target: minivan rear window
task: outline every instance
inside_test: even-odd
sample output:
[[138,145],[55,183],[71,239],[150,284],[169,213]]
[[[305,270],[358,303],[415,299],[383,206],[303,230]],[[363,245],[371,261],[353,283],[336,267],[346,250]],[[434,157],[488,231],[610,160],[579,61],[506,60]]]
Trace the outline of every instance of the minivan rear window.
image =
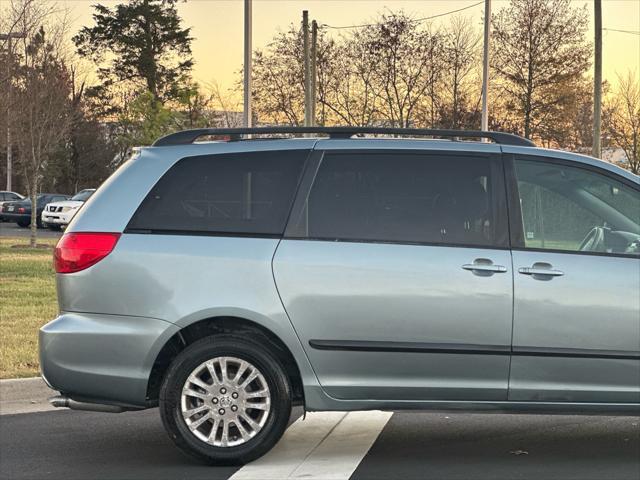
[[304,150],[249,152],[187,157],[180,160],[160,179],[143,201],[129,223],[127,231],[190,232],[268,235],[279,235],[283,233],[286,221],[308,151]]

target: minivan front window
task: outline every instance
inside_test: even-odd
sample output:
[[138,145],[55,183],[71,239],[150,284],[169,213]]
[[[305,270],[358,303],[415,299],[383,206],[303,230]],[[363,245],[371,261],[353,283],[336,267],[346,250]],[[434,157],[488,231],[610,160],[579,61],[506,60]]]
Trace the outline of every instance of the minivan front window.
[[520,159],[515,162],[523,223],[525,248],[635,255],[640,255],[640,193],[626,184],[603,174],[584,169],[547,162],[524,159]]

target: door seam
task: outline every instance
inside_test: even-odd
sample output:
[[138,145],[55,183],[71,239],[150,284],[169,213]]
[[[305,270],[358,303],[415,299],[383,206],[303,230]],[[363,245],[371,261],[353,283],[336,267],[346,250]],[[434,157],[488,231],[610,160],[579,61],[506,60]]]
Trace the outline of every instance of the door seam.
[[297,331],[288,311],[280,293],[278,285],[275,276],[274,261],[278,250],[283,240],[284,239],[280,238],[275,248],[270,262],[272,278],[275,290],[283,310],[300,345],[302,351],[313,373],[320,388],[322,388],[318,375],[307,353],[307,351]]
[[508,402],[510,397],[511,383],[511,377],[513,358],[514,328],[515,330],[515,275],[514,266],[513,251],[510,249],[511,267],[512,284],[511,291],[512,289],[511,324],[511,337],[510,348],[509,363],[507,383],[507,391],[506,399]]

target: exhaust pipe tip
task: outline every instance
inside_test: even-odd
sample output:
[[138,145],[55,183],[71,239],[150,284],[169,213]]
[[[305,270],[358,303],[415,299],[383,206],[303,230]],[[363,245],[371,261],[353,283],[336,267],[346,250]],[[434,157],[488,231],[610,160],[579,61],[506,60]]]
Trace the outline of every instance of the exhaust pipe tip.
[[49,398],[49,402],[53,407],[60,408],[64,408],[69,407],[69,398],[61,395],[60,395]]

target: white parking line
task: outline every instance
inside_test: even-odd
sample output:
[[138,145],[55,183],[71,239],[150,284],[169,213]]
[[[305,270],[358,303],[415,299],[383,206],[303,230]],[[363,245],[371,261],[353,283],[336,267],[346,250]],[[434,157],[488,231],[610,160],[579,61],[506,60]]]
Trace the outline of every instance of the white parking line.
[[290,426],[280,441],[268,454],[238,470],[229,480],[280,480],[289,477],[322,441],[347,414],[343,412],[311,413],[306,414],[306,419],[300,418]]
[[291,478],[348,480],[369,450],[392,415],[392,412],[371,411],[373,412],[351,412],[340,422],[332,432],[295,471]]
[[334,480],[348,479],[362,460],[392,415],[392,412],[352,412],[347,414],[343,412],[309,413],[306,420],[300,419],[291,426],[273,450],[260,459],[245,466],[236,472],[229,480],[280,480],[288,478]]

